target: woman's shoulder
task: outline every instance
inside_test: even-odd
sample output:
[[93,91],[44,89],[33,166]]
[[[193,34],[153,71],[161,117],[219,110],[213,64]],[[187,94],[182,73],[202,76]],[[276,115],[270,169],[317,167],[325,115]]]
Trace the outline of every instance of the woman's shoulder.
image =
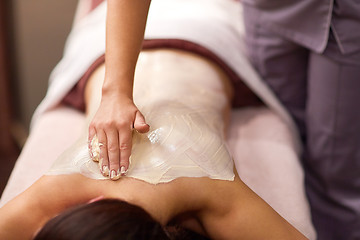
[[[43,176],[25,191],[6,204],[0,209],[0,213],[2,216],[0,223],[0,239],[27,239],[48,220],[67,208],[86,199],[86,195],[78,194],[76,192],[82,192],[78,190],[84,182],[77,176],[71,176],[71,175],[63,177],[59,175],[60,176]],[[22,231],[17,231],[21,225]]]

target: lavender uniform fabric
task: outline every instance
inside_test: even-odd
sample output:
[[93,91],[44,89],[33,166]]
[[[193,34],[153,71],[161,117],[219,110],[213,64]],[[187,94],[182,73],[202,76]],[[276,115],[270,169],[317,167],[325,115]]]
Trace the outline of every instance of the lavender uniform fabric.
[[244,15],[246,31],[246,41],[251,62],[266,82],[290,112],[299,127],[305,146],[305,151],[303,163],[306,171],[306,187],[312,210],[313,221],[318,233],[318,239],[323,240],[339,239],[344,240],[360,239],[360,112],[357,108],[360,98],[360,3],[348,0],[336,1],[314,1],[310,0],[296,1],[268,1],[244,0]]

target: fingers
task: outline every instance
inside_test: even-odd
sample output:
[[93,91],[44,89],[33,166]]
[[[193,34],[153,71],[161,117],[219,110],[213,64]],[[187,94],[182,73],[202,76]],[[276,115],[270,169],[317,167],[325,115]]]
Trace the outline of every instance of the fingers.
[[121,175],[125,175],[129,167],[129,159],[131,154],[132,142],[132,131],[130,125],[126,129],[122,128],[123,130],[118,132],[117,128],[111,128],[104,131],[104,130],[99,129],[90,142],[91,148],[90,152],[94,161],[99,161],[99,166],[100,170],[104,176],[109,176],[110,180],[115,180],[119,179]]
[[108,155],[106,145],[107,147],[107,140],[106,135],[104,131],[100,129],[100,130],[97,131],[98,143],[98,144],[100,151],[99,164],[101,168],[100,169],[102,173],[104,176],[108,176],[109,174],[109,166]]
[[127,115],[122,113],[117,116],[111,116],[104,114],[98,114],[95,116],[96,120],[93,120],[89,127],[89,147],[91,158],[95,161],[99,161],[99,166],[101,173],[105,176],[109,176],[110,179],[115,180],[119,179],[121,175],[125,175],[129,167],[129,159],[131,155],[132,145],[132,132],[133,128],[140,133],[145,133],[149,131],[150,127],[146,122],[144,117],[139,110],[135,109],[129,117],[123,117]]
[[119,161],[120,157],[119,146],[119,140],[118,133],[116,128],[111,128],[106,132],[107,142],[108,142],[107,147],[108,158],[110,174],[109,176],[111,180],[116,180],[120,178],[120,168]]
[[127,131],[127,133],[119,134],[120,144],[119,143],[120,155],[120,174],[122,175],[126,174],[127,171],[129,167],[129,159],[131,154],[132,146],[132,131],[130,130],[131,131]]
[[134,122],[134,129],[138,131],[140,133],[145,133],[149,131],[150,127],[146,122],[144,117],[139,110],[138,112],[137,110]]

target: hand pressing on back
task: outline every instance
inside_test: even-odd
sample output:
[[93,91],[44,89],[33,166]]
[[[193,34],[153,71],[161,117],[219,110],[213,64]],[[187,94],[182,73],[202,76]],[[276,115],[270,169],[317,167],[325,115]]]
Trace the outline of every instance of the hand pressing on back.
[[130,97],[118,94],[111,94],[103,95],[99,108],[89,126],[89,148],[91,156],[94,161],[99,161],[100,172],[105,176],[109,176],[110,180],[116,180],[120,178],[120,176],[125,175],[129,167],[129,159],[131,154],[132,144],[132,131],[135,130],[141,133],[145,133],[149,131],[149,126],[146,122],[144,117],[135,105]]

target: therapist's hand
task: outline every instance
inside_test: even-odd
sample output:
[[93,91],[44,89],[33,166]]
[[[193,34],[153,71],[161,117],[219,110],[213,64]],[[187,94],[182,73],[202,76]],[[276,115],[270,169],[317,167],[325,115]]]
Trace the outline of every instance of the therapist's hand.
[[[116,93],[118,94],[111,94],[103,95],[99,108],[89,126],[89,145],[90,153],[94,161],[99,161],[100,170],[104,176],[108,176],[113,180],[119,179],[121,175],[125,175],[129,167],[129,158],[131,154],[132,144],[132,131],[134,129],[141,133],[145,133],[149,131],[149,126],[146,122],[144,117],[135,105],[132,99],[125,95],[123,95]],[[100,154],[95,157],[93,153],[97,150],[93,148],[96,146],[96,138],[97,136]]]

